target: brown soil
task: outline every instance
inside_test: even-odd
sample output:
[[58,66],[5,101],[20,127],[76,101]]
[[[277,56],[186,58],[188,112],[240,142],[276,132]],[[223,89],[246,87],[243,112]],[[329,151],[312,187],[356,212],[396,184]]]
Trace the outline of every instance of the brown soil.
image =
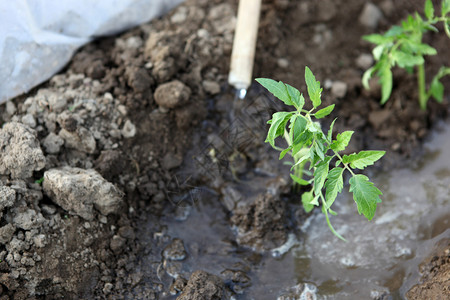
[[[0,108],[1,123],[14,122],[24,123],[36,140],[29,147],[35,154],[41,148],[46,162],[44,167],[35,162],[29,166],[34,172],[32,177],[26,174],[14,177],[8,171],[0,176],[0,192],[16,198],[0,203],[0,299],[78,298],[91,299],[154,299],[180,294],[180,299],[207,299],[198,290],[205,284],[197,278],[210,278],[207,293],[218,299],[236,291],[222,285],[219,278],[206,272],[194,273],[189,281],[181,277],[176,280],[161,278],[161,272],[176,274],[183,262],[184,245],[177,243],[177,251],[162,251],[175,243],[158,221],[160,217],[180,214],[179,195],[189,190],[189,185],[208,186],[221,194],[224,219],[234,216],[231,221],[244,234],[233,243],[264,249],[281,245],[285,240],[288,229],[295,226],[281,222],[288,207],[273,199],[290,188],[288,178],[282,177],[276,154],[264,144],[265,122],[276,106],[256,83],[251,87],[247,102],[241,103],[241,116],[233,120],[228,119],[233,99],[232,90],[226,83],[237,6],[236,1],[188,0],[169,14],[119,36],[96,41],[79,50],[66,70],[35,90]],[[338,116],[335,130],[351,129],[356,131],[350,150],[367,149],[389,150],[381,166],[387,169],[410,162],[421,150],[421,143],[435,122],[447,116],[449,98],[442,105],[430,100],[427,112],[420,111],[416,98],[415,80],[401,71],[395,72],[394,94],[386,106],[379,106],[379,93],[363,91],[360,80],[363,70],[355,63],[360,54],[369,54],[372,46],[360,40],[362,35],[386,29],[414,10],[422,10],[422,1],[374,1],[384,12],[377,30],[361,26],[357,20],[366,1],[302,1],[268,0],[263,3],[254,75],[282,80],[305,91],[304,66],[309,66],[321,83],[341,81],[348,87],[345,95],[339,97],[329,88],[325,88],[323,101],[327,104],[336,103],[335,113],[327,122]],[[105,180],[113,183],[124,195],[119,210],[115,204],[84,202],[76,207],[65,207],[56,200],[58,193],[46,192],[36,181],[50,170],[64,166],[83,169],[95,169]],[[443,35],[434,34],[427,37],[440,55],[429,59],[426,72],[432,75],[449,56],[448,40]],[[240,191],[234,179],[244,178],[265,188],[254,198]],[[448,277],[448,258],[430,273],[432,283]],[[280,178],[261,181],[248,172],[251,167]],[[145,255],[154,257],[152,264],[142,267],[140,258]],[[419,285],[407,295],[420,295],[427,286]],[[444,80],[446,91],[450,91],[450,78]],[[301,220],[302,213],[296,210],[294,219]],[[247,285],[242,277],[233,281]],[[152,224],[143,231],[142,224]],[[265,221],[273,219],[274,227]]]
[[422,277],[419,284],[416,285],[411,288],[406,295],[407,299],[411,300],[428,299],[447,299],[450,294],[450,239],[443,239],[437,243],[436,247],[427,259],[424,260],[420,266],[420,270]]

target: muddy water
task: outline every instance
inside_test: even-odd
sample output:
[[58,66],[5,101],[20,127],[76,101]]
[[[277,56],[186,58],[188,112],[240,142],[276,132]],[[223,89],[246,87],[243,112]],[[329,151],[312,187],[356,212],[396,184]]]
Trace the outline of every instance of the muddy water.
[[320,286],[319,293],[329,299],[365,299],[370,295],[375,296],[384,291],[389,292],[394,299],[402,299],[411,284],[417,277],[417,265],[431,249],[434,243],[442,238],[450,236],[450,126],[446,124],[426,145],[427,153],[416,166],[407,166],[403,169],[394,170],[388,174],[379,174],[373,178],[375,182],[384,192],[383,203],[379,206],[376,216],[372,222],[368,222],[354,213],[355,208],[350,195],[344,193],[339,200],[341,205],[337,208],[339,215],[332,220],[339,233],[348,238],[348,243],[338,242],[322,225],[325,221],[322,215],[313,215],[302,228],[305,235],[304,241],[299,248],[296,262],[307,261],[309,266],[308,270],[300,276],[299,280],[310,281]]
[[[234,230],[229,226],[227,209],[220,205],[219,194],[207,188],[196,189],[196,193],[182,196],[189,200],[177,208],[176,216],[164,219],[162,223],[166,225],[168,236],[183,239],[188,256],[186,260],[178,266],[176,273],[188,279],[190,273],[200,269],[221,276],[235,293],[234,299],[274,299],[298,288],[299,299],[374,299],[386,293],[394,299],[402,299],[407,291],[418,278],[418,264],[429,253],[436,242],[445,237],[450,237],[450,123],[438,129],[425,147],[427,153],[415,164],[384,174],[372,176],[373,181],[384,191],[383,202],[379,207],[373,221],[368,222],[356,213],[356,207],[349,193],[343,193],[335,202],[338,215],[332,218],[332,222],[339,233],[348,239],[347,244],[334,237],[328,229],[323,215],[317,212],[308,217],[295,234],[291,233],[287,244],[270,252],[259,254],[235,244]],[[242,274],[238,283],[230,279],[236,273]],[[170,276],[164,283],[171,282]]]

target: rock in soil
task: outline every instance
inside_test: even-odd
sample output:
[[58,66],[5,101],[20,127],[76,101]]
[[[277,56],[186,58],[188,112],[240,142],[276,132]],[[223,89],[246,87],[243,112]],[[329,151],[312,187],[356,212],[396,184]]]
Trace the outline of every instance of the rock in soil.
[[185,259],[187,254],[182,240],[180,239],[175,239],[164,249],[163,254],[164,258],[171,260],[183,260]]
[[239,244],[253,247],[258,251],[269,250],[281,246],[287,240],[287,227],[285,223],[287,219],[285,216],[286,210],[286,206],[285,202],[281,200],[279,196],[268,193],[259,195],[253,203],[236,208],[231,219],[232,224],[237,227],[238,231],[237,240]]
[[16,198],[16,192],[15,190],[11,188],[6,186],[0,185],[0,212],[2,212],[4,208],[10,207],[13,205]]
[[155,101],[159,106],[164,108],[171,109],[180,106],[188,101],[191,94],[191,89],[179,80],[175,80],[161,85],[156,89],[154,96]]
[[217,276],[208,273],[204,271],[195,271],[190,277],[188,282],[181,295],[176,300],[216,300],[227,299],[226,295],[223,281]]
[[87,129],[83,127],[79,126],[74,131],[70,131],[63,128],[59,133],[59,135],[65,142],[65,147],[78,150],[82,152],[90,153],[94,153],[96,149],[96,142],[94,137],[92,133]]
[[363,25],[370,28],[374,29],[377,27],[380,20],[383,16],[383,15],[380,9],[375,5],[373,3],[367,2],[364,6],[362,11],[359,17],[359,22]]
[[46,160],[42,151],[34,130],[23,124],[15,122],[9,122],[4,125],[0,132],[0,174],[9,175],[13,178],[27,178],[31,177],[34,171],[40,170],[45,167]]
[[75,214],[87,220],[93,220],[95,215],[94,212],[94,207],[102,214],[106,216],[112,213],[118,213],[122,203],[122,193],[111,183],[107,181],[98,173],[94,170],[84,170],[79,168],[65,167],[48,170],[44,174],[43,188],[45,193],[57,204],[70,213]]

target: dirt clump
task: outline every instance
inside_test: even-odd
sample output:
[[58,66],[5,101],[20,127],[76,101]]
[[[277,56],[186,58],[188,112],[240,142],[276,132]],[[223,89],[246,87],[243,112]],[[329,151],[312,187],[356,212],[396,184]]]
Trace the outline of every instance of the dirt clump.
[[122,205],[122,193],[111,183],[107,181],[94,170],[86,170],[78,168],[66,167],[49,169],[44,174],[43,190],[53,201],[67,211],[77,215],[87,220],[94,220],[94,206],[102,215],[106,216],[112,213],[118,213]]
[[431,299],[429,300],[440,299],[448,299],[450,296],[450,239],[443,239],[437,243],[434,251],[419,267],[421,275],[420,283],[414,286],[407,292],[406,297],[408,300]]
[[189,99],[191,91],[188,87],[181,82],[177,80],[170,82],[160,85],[156,90],[154,96],[155,102],[161,107],[168,109],[172,109],[186,103]]
[[11,178],[28,178],[32,176],[33,171],[40,170],[45,167],[45,158],[36,136],[36,132],[28,126],[24,124],[16,122],[10,122],[3,125],[2,129],[0,129],[0,174],[5,175],[11,175]]
[[231,218],[231,223],[238,228],[237,240],[240,244],[252,247],[259,251],[269,250],[280,246],[287,240],[286,211],[286,207],[285,202],[278,197],[268,193],[264,195],[262,193],[253,203],[243,206],[238,207],[234,210],[234,214]]
[[217,276],[208,273],[204,271],[196,271],[192,273],[192,274],[187,283],[180,296],[177,297],[177,300],[207,300],[211,299],[218,300],[227,299],[224,284],[222,280]]

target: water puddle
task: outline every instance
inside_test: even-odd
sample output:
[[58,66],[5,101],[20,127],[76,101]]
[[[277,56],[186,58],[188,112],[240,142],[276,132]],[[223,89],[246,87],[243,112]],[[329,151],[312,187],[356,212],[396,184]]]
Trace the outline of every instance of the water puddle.
[[[258,254],[249,249],[238,246],[234,241],[235,233],[228,223],[228,211],[220,204],[219,195],[211,190],[195,201],[195,205],[180,208],[179,216],[162,220],[167,226],[167,235],[183,239],[188,256],[178,273],[187,279],[190,273],[201,269],[225,278],[232,273],[226,284],[236,292],[234,299],[274,299],[298,288],[297,298],[278,298],[284,299],[371,299],[387,293],[394,299],[403,299],[405,293],[418,278],[418,265],[430,252],[437,241],[450,235],[450,123],[441,129],[437,130],[425,147],[426,154],[419,164],[394,170],[388,174],[380,174],[371,177],[377,186],[384,192],[383,203],[379,206],[374,220],[370,222],[356,213],[356,207],[350,194],[344,193],[337,199],[335,209],[339,215],[332,218],[333,225],[349,242],[344,243],[332,235],[327,226],[324,216],[317,212],[310,216],[298,228],[299,234],[291,234],[286,244],[272,251]],[[240,280],[232,280],[237,271],[240,275]]]

